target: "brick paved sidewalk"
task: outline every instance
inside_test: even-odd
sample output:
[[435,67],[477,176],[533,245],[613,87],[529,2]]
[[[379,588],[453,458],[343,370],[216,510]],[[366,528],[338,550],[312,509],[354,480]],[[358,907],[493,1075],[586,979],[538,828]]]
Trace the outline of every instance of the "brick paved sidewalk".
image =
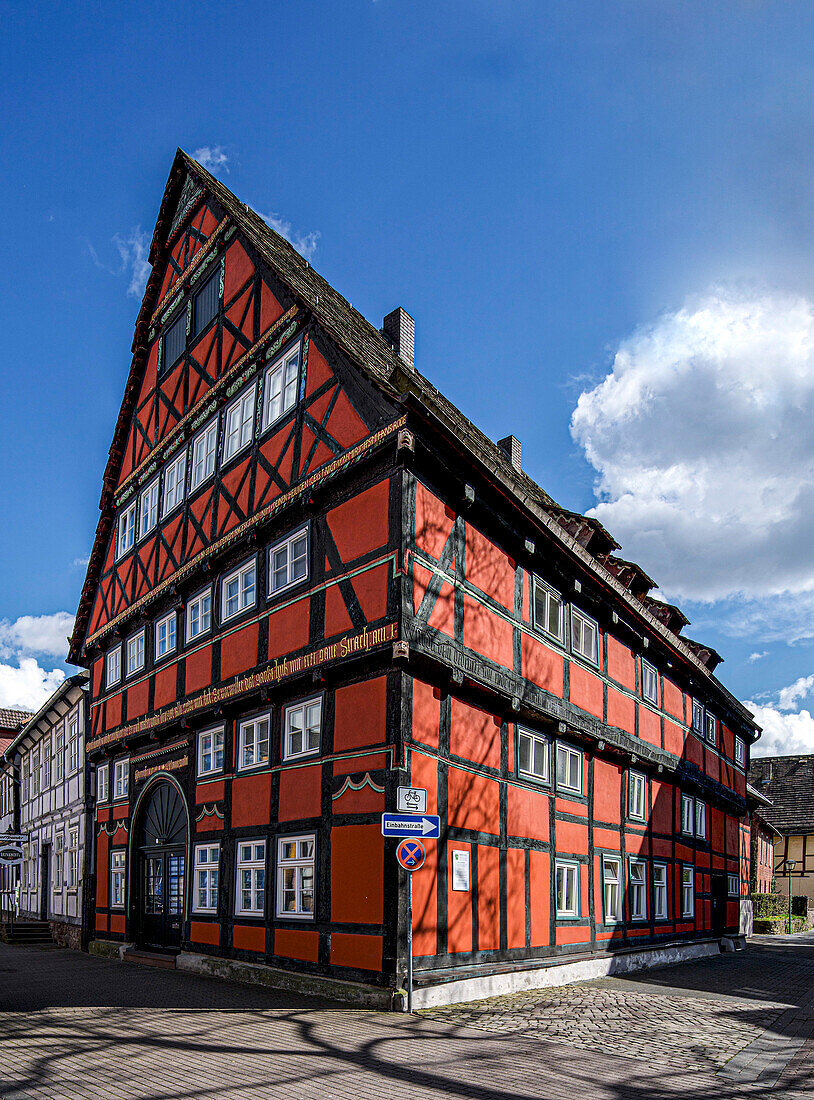
[[[358,1100],[399,1097],[415,1100],[535,1100],[573,1097],[582,1100],[665,1100],[679,1096],[695,1100],[770,1095],[766,1086],[723,1078],[708,1069],[714,1062],[678,1065],[654,1056],[666,1034],[657,1012],[650,1020],[650,1046],[643,1056],[593,1049],[563,1031],[555,1042],[528,1028],[508,1034],[424,1017],[413,1018],[345,1007],[303,997],[239,987],[172,971],[150,970],[66,951],[0,946],[0,1097],[4,1100],[209,1100],[263,1100],[281,1094],[293,1100]],[[714,986],[723,976],[737,987],[727,1004],[749,1000],[754,1013],[798,1010],[789,992],[801,984],[792,972],[814,964],[798,960],[799,951],[786,949],[767,962],[763,947],[752,970],[730,956],[642,976],[653,1005],[683,997],[691,1013],[699,1005],[721,1003]],[[603,1017],[602,991],[627,995],[634,978],[619,984],[593,983],[600,999],[592,1009],[584,1003],[575,1025]],[[811,1067],[802,1056],[797,1071],[783,1083],[782,1096],[808,1097]]]

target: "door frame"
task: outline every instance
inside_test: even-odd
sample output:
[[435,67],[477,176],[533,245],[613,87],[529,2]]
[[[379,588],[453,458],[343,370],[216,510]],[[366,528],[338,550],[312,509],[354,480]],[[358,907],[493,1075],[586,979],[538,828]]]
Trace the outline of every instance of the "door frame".
[[727,903],[728,899],[727,876],[725,872],[717,871],[712,871],[710,881],[711,915],[711,930],[713,935],[720,936],[725,935],[727,928]]
[[40,920],[45,921],[49,920],[50,911],[51,873],[51,858],[52,846],[50,842],[45,842],[40,845],[40,899],[39,914]]

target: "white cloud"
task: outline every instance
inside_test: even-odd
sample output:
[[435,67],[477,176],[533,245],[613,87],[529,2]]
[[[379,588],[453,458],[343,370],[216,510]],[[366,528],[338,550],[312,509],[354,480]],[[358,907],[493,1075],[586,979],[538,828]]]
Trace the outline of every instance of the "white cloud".
[[814,719],[808,710],[802,710],[794,714],[782,713],[775,707],[761,705],[754,702],[746,702],[745,705],[754,713],[756,721],[763,729],[760,739],[753,746],[751,755],[755,758],[765,756],[807,754],[814,753]]
[[50,615],[32,616],[21,616],[13,622],[7,619],[0,620],[0,658],[35,654],[45,655],[61,661],[66,658],[68,647],[67,638],[73,630],[74,616],[64,612],[58,612]]
[[783,711],[791,711],[795,709],[799,701],[805,698],[810,694],[814,685],[814,675],[798,678],[794,683],[781,689],[778,695],[778,708]]
[[229,172],[229,158],[222,146],[218,145],[214,146],[205,146],[197,148],[193,154],[193,158],[203,167],[215,175],[220,169],[227,173]]
[[127,290],[128,296],[139,298],[143,295],[151,268],[148,258],[149,246],[148,235],[138,226],[134,226],[125,237],[118,234],[111,239],[119,255],[119,263],[114,266],[103,261],[90,241],[86,241],[89,253],[95,265],[115,277],[127,276],[129,280]]
[[260,217],[275,231],[286,239],[306,260],[310,261],[315,253],[321,235],[319,231],[314,231],[304,234],[296,232],[289,221],[274,213],[264,214],[260,213]]
[[65,679],[65,672],[59,668],[49,671],[42,669],[33,657],[22,657],[17,666],[0,662],[0,707],[36,711]]
[[[745,294],[732,289],[718,289],[640,329],[618,347],[610,373],[597,387],[581,395],[571,421],[572,434],[598,473],[597,492],[600,502],[592,511],[623,544],[624,555],[637,559],[671,597],[710,601],[731,597],[761,600],[788,593],[804,593],[814,601],[814,431],[814,304],[805,298],[775,293]],[[778,608],[743,605],[735,610],[747,618],[765,614],[763,637],[773,628]]]
[[761,660],[767,656],[769,651],[763,651],[761,652],[754,652],[749,655],[748,660],[751,664]]

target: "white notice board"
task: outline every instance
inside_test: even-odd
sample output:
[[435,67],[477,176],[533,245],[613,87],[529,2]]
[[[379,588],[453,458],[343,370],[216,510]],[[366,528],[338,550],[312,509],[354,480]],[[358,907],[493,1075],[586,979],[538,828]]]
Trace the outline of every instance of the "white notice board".
[[470,852],[465,850],[452,849],[452,891],[468,891],[470,888]]

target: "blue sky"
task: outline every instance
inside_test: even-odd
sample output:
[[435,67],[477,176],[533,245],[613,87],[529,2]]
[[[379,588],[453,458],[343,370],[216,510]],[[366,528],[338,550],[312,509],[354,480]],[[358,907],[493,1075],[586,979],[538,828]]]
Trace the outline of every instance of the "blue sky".
[[694,622],[686,633],[714,644],[726,658],[720,677],[740,698],[757,702],[767,749],[814,752],[814,559],[811,555],[814,385],[813,8],[805,3],[623,2],[356,0],[259,4],[6,3],[2,40],[2,294],[5,337],[0,383],[3,476],[0,483],[0,705],[33,705],[60,678],[62,643],[76,606],[96,522],[101,477],[124,385],[149,236],[176,145],[200,154],[239,196],[282,227],[319,270],[375,324],[399,303],[416,316],[418,366],[491,436],[518,435],[526,468],[562,505],[596,514]]

